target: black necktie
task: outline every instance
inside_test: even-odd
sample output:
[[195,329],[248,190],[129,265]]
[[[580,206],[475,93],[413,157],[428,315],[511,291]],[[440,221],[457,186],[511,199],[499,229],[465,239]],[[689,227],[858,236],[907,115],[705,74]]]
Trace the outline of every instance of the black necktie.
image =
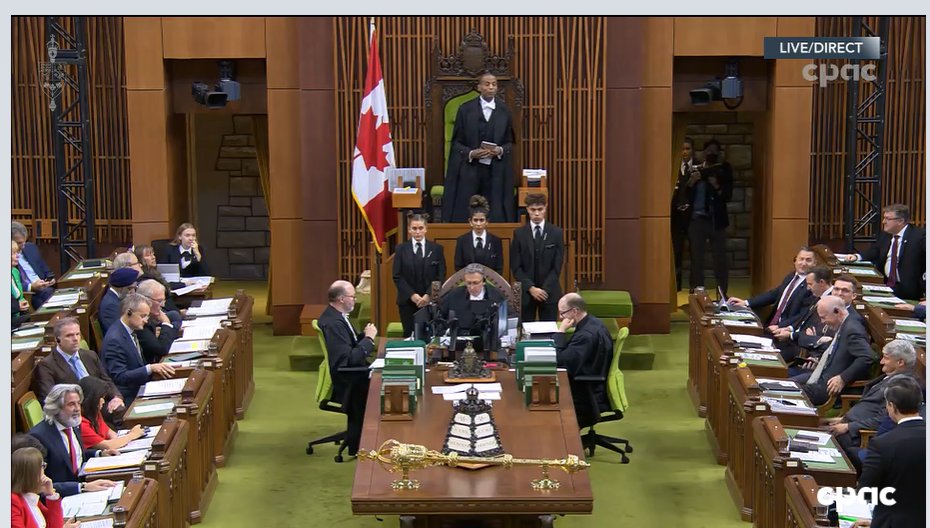
[[191,252],[189,251],[183,251],[181,254],[182,261],[183,260],[191,260],[192,258]]
[[483,242],[482,237],[477,237],[476,240],[476,249],[483,249]]
[[537,225],[535,227],[535,233],[534,237],[537,241],[538,240],[541,238],[541,226]]
[[416,244],[416,250],[415,252],[417,257],[422,258],[423,258],[422,245],[419,241]]

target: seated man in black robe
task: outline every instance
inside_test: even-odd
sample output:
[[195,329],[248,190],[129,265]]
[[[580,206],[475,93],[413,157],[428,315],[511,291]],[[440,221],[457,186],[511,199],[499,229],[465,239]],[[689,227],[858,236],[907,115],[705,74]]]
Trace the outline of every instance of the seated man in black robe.
[[465,285],[454,288],[443,297],[440,304],[441,317],[448,322],[453,314],[458,321],[458,335],[463,336],[468,335],[483,336],[489,324],[497,324],[497,317],[499,306],[506,301],[503,296],[496,288],[488,286],[485,282],[484,268],[477,264],[469,264],[465,269],[464,277]]
[[[593,386],[594,402],[598,408],[593,408],[587,388],[580,383],[575,383],[574,379],[579,376],[607,376],[613,352],[613,343],[609,332],[603,322],[596,317],[587,313],[585,300],[576,293],[567,293],[558,302],[558,311],[560,319],[558,327],[559,331],[554,337],[557,353],[557,365],[566,368],[571,386],[573,400],[579,425],[583,428],[594,424],[601,411],[609,409],[605,383]],[[564,332],[573,326],[575,331],[567,340]]]

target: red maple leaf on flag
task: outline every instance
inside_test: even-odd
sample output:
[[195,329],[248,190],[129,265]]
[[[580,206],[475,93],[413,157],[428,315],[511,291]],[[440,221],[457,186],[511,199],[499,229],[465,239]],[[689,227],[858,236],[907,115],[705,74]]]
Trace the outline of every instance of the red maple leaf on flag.
[[391,142],[389,125],[383,122],[377,127],[378,118],[370,108],[365,113],[361,114],[359,123],[358,148],[364,160],[365,165],[368,169],[375,168],[382,172],[389,166],[384,146]]

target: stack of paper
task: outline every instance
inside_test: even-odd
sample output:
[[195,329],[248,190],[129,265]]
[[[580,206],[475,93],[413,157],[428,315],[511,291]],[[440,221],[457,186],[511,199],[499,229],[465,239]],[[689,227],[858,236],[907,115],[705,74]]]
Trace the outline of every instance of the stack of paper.
[[744,346],[748,345],[755,348],[773,348],[773,343],[772,339],[763,337],[743,334],[731,334],[731,339],[740,346]]
[[147,438],[140,438],[132,441],[123,447],[118,450],[124,453],[134,451],[145,450],[147,451],[151,449],[154,437]]
[[558,324],[553,321],[540,321],[536,322],[522,322],[524,332],[531,336],[550,335],[558,332]]
[[112,456],[100,456],[91,458],[84,464],[84,472],[91,473],[115,469],[134,467],[140,466],[145,460],[147,455],[147,451],[133,451],[133,452]]
[[197,284],[193,284],[176,289],[171,291],[171,293],[177,296],[182,296],[186,294],[200,289],[202,287]]
[[216,332],[216,328],[208,326],[191,326],[185,327],[182,334],[176,341],[210,340]]
[[442,394],[444,401],[454,401],[467,399],[466,391],[473,387],[479,391],[478,398],[486,401],[493,400],[501,400],[502,385],[496,382],[494,383],[464,383],[455,385],[437,386],[431,387],[433,394]]
[[894,290],[890,287],[885,285],[873,284],[862,284],[861,286],[864,294],[875,293],[879,293],[892,294]]
[[140,397],[169,396],[171,395],[180,394],[186,382],[186,378],[181,378],[177,379],[171,379],[147,382],[140,393]]
[[43,306],[43,308],[50,308],[69,307],[77,303],[80,298],[80,292],[74,292],[72,293],[60,294],[58,293],[54,294]]
[[826,454],[812,451],[808,452],[802,452],[790,451],[790,457],[799,459],[803,461],[810,462],[833,463],[833,458]]
[[85,517],[99,515],[103,514],[106,509],[110,495],[110,490],[101,490],[103,491],[81,493],[63,498],[61,502],[62,511],[64,518]]
[[774,354],[751,353],[747,352],[737,352],[736,355],[744,359],[762,361],[778,361],[778,355]]
[[40,336],[44,335],[45,331],[44,326],[29,326],[24,328],[22,327],[12,332],[12,337],[29,337]]
[[12,342],[11,348],[14,352],[33,349],[39,346],[43,339],[40,337],[35,337],[35,338],[19,340]]
[[863,301],[874,304],[901,304],[905,303],[905,301],[893,295],[888,296],[864,296]]
[[169,354],[175,354],[188,353],[206,350],[209,349],[210,340],[205,339],[203,340],[195,340],[175,341],[169,349]]
[[191,327],[195,327],[206,326],[212,328],[220,328],[222,321],[228,318],[225,316],[209,316],[205,317],[201,316],[190,320],[184,320],[182,323],[182,330]]
[[784,399],[767,396],[762,396],[761,400],[768,404],[773,412],[780,413],[811,414],[816,414],[816,409],[810,406],[802,399]]
[[197,316],[226,315],[233,298],[221,298],[219,299],[212,299],[204,300],[200,306],[192,307],[188,308],[187,314]]
[[114,524],[114,520],[111,516],[106,518],[98,519],[86,521],[82,521],[80,525],[83,528],[113,528]]

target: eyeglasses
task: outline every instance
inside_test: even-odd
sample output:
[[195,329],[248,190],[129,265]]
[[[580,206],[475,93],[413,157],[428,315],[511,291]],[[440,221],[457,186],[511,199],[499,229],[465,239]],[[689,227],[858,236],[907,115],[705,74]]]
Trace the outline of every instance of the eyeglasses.
[[356,295],[343,295],[342,297],[350,298],[352,299],[356,299]]
[[573,311],[575,308],[571,307],[573,308],[568,308],[568,309],[563,311],[559,311],[559,315],[562,317],[563,317],[567,314]]

